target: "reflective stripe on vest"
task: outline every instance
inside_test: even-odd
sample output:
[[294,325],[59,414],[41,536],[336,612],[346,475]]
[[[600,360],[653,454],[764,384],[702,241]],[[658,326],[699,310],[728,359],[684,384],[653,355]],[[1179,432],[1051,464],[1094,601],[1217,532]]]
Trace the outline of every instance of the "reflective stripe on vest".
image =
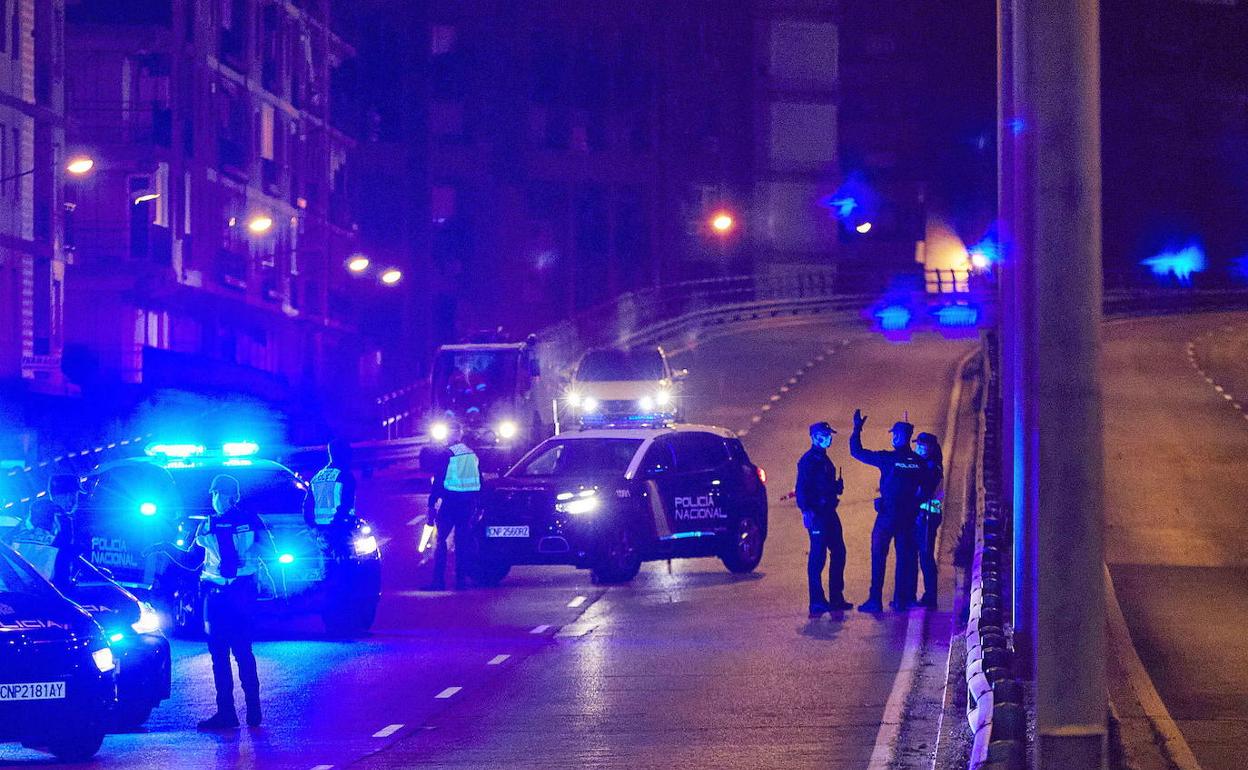
[[453,492],[472,492],[479,491],[481,487],[478,457],[470,448],[461,443],[451,447],[452,456],[449,461],[447,470],[443,485],[446,491]]
[[343,484],[338,480],[342,472],[339,468],[327,467],[319,471],[310,482],[314,500],[315,519],[318,524],[326,525],[332,522],[342,501]]

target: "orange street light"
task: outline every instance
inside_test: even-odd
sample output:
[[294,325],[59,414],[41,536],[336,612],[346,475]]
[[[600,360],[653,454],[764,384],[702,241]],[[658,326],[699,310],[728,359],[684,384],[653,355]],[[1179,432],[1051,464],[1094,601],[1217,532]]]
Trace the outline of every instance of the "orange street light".
[[863,222],[855,227],[856,231],[861,234],[865,234],[869,232],[872,228],[872,222]]
[[397,269],[392,268],[386,270],[381,274],[380,279],[384,284],[392,286],[398,283],[402,277],[402,273]]
[[263,215],[258,215],[253,217],[248,221],[247,226],[250,232],[257,234],[261,234],[270,230],[273,225],[273,221],[270,217]]
[[347,269],[354,273],[361,273],[367,269],[370,264],[370,259],[360,254],[353,256],[347,261]]
[[66,166],[66,171],[71,174],[76,175],[83,175],[90,171],[94,165],[94,159],[84,156],[77,156],[69,161]]
[[711,216],[710,223],[711,228],[718,234],[726,234],[732,230],[735,224],[734,218],[727,211],[720,211]]

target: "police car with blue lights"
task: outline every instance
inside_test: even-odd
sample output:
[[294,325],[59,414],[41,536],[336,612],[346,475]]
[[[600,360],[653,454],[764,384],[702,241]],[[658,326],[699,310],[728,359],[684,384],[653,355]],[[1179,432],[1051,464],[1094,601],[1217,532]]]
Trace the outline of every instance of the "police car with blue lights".
[[149,445],[143,455],[103,464],[83,482],[88,494],[78,510],[78,538],[92,564],[108,569],[118,582],[168,615],[174,632],[195,633],[202,628],[203,599],[198,575],[181,569],[152,547],[165,542],[185,547],[212,510],[208,490],[213,477],[224,472],[240,481],[243,506],[255,512],[271,531],[279,555],[264,564],[257,577],[260,612],[270,614],[319,613],[331,634],[352,634],[366,631],[372,624],[380,597],[380,550],[372,526],[361,520],[352,521],[347,553],[337,554],[321,529],[307,526],[303,511],[308,485],[285,465],[259,457],[259,446],[243,440],[212,449],[202,445],[161,443]]
[[485,484],[469,556],[474,579],[486,585],[499,583],[517,564],[561,564],[590,569],[596,583],[613,583],[631,581],[645,560],[716,556],[734,573],[751,572],[761,560],[768,527],[765,473],[751,461],[739,439],[723,428],[693,425],[672,425],[659,427],[591,429],[562,433],[538,445],[502,476]]
[[0,742],[17,741],[30,748],[46,750],[62,761],[83,761],[96,754],[111,722],[117,687],[117,660],[101,626],[84,610],[56,590],[33,567],[5,545],[0,545]]

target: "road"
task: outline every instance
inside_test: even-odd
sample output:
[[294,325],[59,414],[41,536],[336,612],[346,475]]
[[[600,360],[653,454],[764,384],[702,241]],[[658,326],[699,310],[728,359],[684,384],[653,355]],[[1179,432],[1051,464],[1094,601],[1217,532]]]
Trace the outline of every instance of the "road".
[[1248,421],[1248,313],[1149,318],[1109,324],[1105,340],[1107,562],[1137,651],[1170,713],[1204,770],[1240,770],[1248,753],[1248,585],[1248,461]]
[[[144,733],[109,736],[94,766],[103,768],[568,767],[864,768],[885,766],[906,693],[897,683],[904,654],[922,642],[924,630],[939,644],[947,643],[949,593],[942,596],[945,612],[866,615],[853,612],[808,622],[805,611],[805,535],[794,505],[781,497],[793,487],[795,459],[807,447],[806,425],[825,418],[842,430],[831,450],[836,465],[845,464],[846,493],[841,509],[850,556],[847,595],[858,602],[866,597],[869,568],[867,557],[876,472],[847,459],[848,426],[855,406],[868,413],[867,445],[884,446],[890,424],[905,412],[921,429],[943,432],[953,369],[972,344],[923,337],[903,346],[822,325],[750,331],[718,338],[678,356],[677,365],[690,368],[691,417],[740,431],[754,460],[768,471],[772,526],[763,561],[755,575],[731,576],[716,559],[650,563],[631,585],[603,589],[572,568],[517,568],[500,588],[428,594],[416,590],[428,580],[428,566],[415,549],[424,497],[398,473],[369,481],[359,507],[382,535],[386,578],[379,618],[369,638],[347,642],[323,640],[313,621],[267,630],[257,649],[266,707],[264,728],[225,734],[197,734],[193,721],[211,712],[213,699],[204,645],[176,640],[174,696],[154,713]],[[37,765],[47,758],[4,745],[0,763]],[[930,747],[934,734],[912,738]]]

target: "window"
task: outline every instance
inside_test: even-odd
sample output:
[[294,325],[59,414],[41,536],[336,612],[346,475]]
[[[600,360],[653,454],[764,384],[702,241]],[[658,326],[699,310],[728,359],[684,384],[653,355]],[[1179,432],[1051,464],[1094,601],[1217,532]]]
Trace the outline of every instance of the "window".
[[659,475],[673,471],[676,463],[675,456],[670,438],[664,437],[655,440],[646,454],[641,465],[641,475]]
[[592,351],[586,354],[578,366],[575,378],[581,382],[611,381],[660,380],[666,376],[661,355],[656,349],[650,349],[629,351],[612,349]]
[[596,476],[624,474],[641,444],[642,439],[551,439],[538,448],[531,457],[508,472],[509,477],[565,476],[576,477],[592,474]]
[[690,432],[677,434],[671,438],[676,460],[676,471],[683,473],[693,473],[713,470],[722,466],[730,459],[723,439],[711,434]]

